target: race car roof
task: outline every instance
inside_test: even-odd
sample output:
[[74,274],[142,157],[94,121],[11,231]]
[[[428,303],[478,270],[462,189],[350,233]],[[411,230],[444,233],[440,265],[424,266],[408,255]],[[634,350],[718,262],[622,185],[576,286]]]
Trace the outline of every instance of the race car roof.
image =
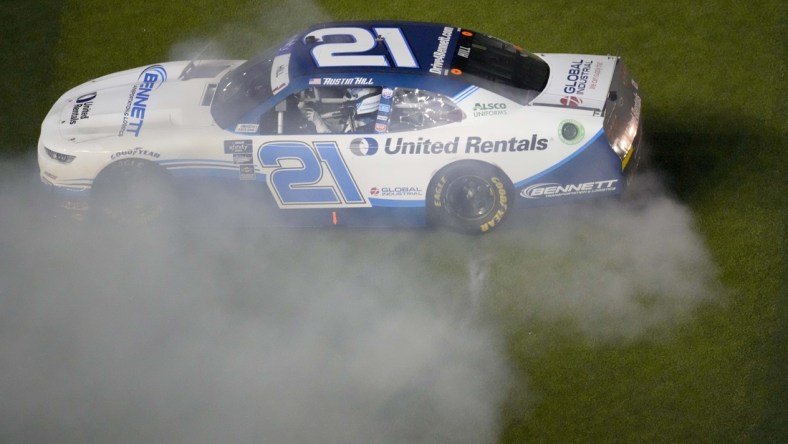
[[403,74],[445,74],[451,65],[460,30],[452,26],[434,23],[390,21],[357,22],[333,22],[316,25],[286,41],[278,50],[277,55],[289,57],[289,77],[316,76],[333,73],[371,72],[387,72]]

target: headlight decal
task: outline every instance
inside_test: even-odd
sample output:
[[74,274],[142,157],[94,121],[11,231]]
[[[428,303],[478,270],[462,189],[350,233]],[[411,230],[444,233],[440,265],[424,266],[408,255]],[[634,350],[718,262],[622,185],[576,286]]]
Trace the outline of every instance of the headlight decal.
[[64,154],[53,151],[46,147],[44,147],[45,151],[50,158],[60,163],[65,164],[70,164],[75,158],[75,156],[71,155]]

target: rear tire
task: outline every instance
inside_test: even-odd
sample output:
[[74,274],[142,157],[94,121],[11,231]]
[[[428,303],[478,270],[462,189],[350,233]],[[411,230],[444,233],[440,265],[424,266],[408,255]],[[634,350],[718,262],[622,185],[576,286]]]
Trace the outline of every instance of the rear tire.
[[168,173],[161,167],[149,161],[135,158],[121,160],[109,165],[101,173],[94,183],[91,207],[91,214],[95,220],[128,226],[140,226],[149,224],[155,221],[159,221],[173,211],[173,188]]
[[450,165],[439,171],[433,178],[428,188],[427,205],[428,218],[431,224],[463,232],[478,234],[487,232],[499,226],[508,215],[514,194],[512,183],[501,170],[489,164],[476,161],[461,161]]

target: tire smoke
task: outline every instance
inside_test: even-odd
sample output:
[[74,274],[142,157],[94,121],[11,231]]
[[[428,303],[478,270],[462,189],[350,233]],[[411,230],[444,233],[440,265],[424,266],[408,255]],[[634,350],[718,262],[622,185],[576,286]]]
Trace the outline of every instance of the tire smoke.
[[635,179],[632,199],[623,201],[605,200],[570,206],[542,208],[525,215],[519,227],[485,243],[487,252],[520,250],[516,258],[510,254],[497,254],[489,272],[499,279],[496,293],[488,296],[522,322],[542,325],[568,322],[572,331],[577,331],[590,339],[608,341],[655,339],[669,333],[672,326],[689,319],[700,305],[711,301],[724,292],[717,279],[717,270],[701,238],[696,231],[689,209],[668,196],[655,172],[645,172]]
[[424,267],[434,252],[418,246],[431,241],[428,232],[318,231],[273,229],[218,214],[214,223],[191,226],[165,223],[139,229],[55,220],[37,204],[43,196],[35,192],[35,166],[6,163],[0,170],[18,173],[3,180],[0,195],[0,367],[1,371],[0,440],[30,442],[382,442],[495,442],[499,409],[506,395],[508,368],[498,335],[482,323],[467,302],[472,296],[465,287]]

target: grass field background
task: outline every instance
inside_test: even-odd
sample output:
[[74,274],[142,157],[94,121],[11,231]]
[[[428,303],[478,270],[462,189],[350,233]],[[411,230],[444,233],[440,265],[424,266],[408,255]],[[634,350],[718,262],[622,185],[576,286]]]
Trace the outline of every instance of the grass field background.
[[[549,246],[520,241],[516,230],[481,239],[444,235],[446,249],[495,251],[485,304],[494,323],[503,327],[507,353],[516,380],[501,409],[500,442],[786,442],[786,384],[785,231],[786,199],[785,10],[783,1],[738,2],[721,0],[632,3],[612,0],[592,2],[550,1],[429,2],[293,1],[288,2],[175,0],[164,3],[135,0],[121,3],[95,0],[41,1],[6,0],[3,5],[0,49],[6,62],[6,85],[0,97],[0,145],[2,158],[33,160],[39,124],[51,104],[66,88],[113,71],[189,56],[206,42],[214,42],[213,55],[245,59],[309,24],[320,21],[375,18],[437,21],[485,31],[537,52],[569,52],[622,55],[642,87],[646,135],[653,159],[671,195],[690,210],[689,216],[714,264],[719,291],[711,302],[699,305],[669,328],[614,339],[586,334],[576,319],[521,318],[511,297],[527,278],[506,270],[536,268],[539,261],[554,260],[555,267],[577,268],[570,246],[551,259]],[[460,265],[425,249],[414,238],[398,236],[389,239],[412,247],[415,260],[426,261],[419,273],[450,277]],[[343,233],[343,240],[363,250],[370,238]],[[541,256],[524,254],[523,245]]]

